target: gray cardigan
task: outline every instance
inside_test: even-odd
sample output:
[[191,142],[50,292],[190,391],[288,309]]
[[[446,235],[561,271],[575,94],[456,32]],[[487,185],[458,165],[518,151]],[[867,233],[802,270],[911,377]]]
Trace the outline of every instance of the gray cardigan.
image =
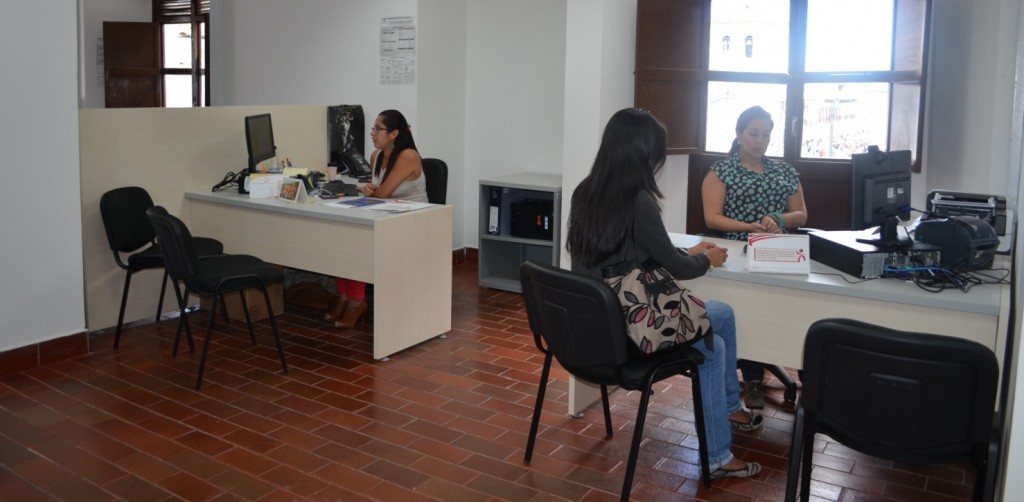
[[617,264],[623,261],[630,261],[639,264],[653,258],[676,279],[684,280],[697,278],[704,275],[710,267],[710,259],[706,254],[689,255],[684,251],[674,247],[665,228],[657,202],[648,192],[642,191],[637,198],[634,217],[635,227],[635,240],[627,235],[622,249],[593,268],[587,267],[578,260],[573,259],[572,268],[573,272],[583,273],[602,280],[601,269],[607,266]]

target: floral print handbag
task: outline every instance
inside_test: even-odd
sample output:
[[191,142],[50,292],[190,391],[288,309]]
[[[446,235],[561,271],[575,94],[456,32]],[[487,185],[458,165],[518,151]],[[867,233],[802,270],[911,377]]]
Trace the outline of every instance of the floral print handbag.
[[713,347],[712,329],[704,301],[672,277],[668,271],[652,260],[638,266],[625,262],[602,269],[604,280],[618,296],[625,315],[628,335],[643,353],[650,353],[681,344],[688,345],[703,338],[709,349]]

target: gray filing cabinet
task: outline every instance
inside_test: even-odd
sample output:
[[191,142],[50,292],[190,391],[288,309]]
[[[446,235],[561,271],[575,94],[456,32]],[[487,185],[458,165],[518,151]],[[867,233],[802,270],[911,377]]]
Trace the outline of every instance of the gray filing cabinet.
[[[520,173],[480,181],[479,214],[479,245],[478,252],[479,274],[479,285],[514,292],[522,292],[519,276],[519,269],[522,263],[529,259],[557,266],[559,264],[561,235],[561,176],[535,173]],[[547,217],[548,207],[551,215]]]

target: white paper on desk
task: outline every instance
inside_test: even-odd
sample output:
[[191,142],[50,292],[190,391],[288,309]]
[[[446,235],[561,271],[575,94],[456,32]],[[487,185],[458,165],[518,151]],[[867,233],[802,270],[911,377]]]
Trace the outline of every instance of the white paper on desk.
[[359,208],[367,211],[388,212],[396,213],[422,209],[430,206],[432,204],[426,203],[414,202],[399,200],[389,200],[385,203],[366,206]]
[[782,273],[797,274],[808,274],[810,266],[809,245],[809,237],[805,234],[784,234],[750,233],[748,237],[747,252],[747,271],[754,272]]
[[255,174],[250,176],[249,187],[249,198],[273,198],[278,197],[284,179],[284,175],[261,175]]

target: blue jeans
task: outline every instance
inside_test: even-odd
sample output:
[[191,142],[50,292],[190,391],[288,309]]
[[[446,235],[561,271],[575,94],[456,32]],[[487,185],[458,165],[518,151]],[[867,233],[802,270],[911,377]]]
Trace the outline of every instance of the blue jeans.
[[739,384],[736,370],[737,358],[735,317],[732,308],[727,304],[714,300],[706,302],[707,311],[714,333],[714,350],[708,350],[703,341],[696,342],[693,346],[705,355],[705,362],[699,366],[700,387],[702,396],[705,431],[705,439],[709,455],[709,467],[712,472],[731,461],[733,457],[731,450],[732,434],[728,418],[729,414],[741,409],[739,398]]

